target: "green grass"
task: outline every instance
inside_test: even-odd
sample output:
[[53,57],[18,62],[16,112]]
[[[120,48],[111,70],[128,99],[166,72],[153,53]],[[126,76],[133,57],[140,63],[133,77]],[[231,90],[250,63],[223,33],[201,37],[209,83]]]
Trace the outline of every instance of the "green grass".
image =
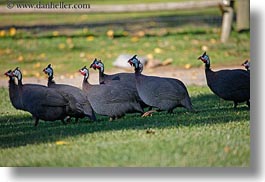
[[[192,24],[184,22],[174,22],[156,21],[159,20],[165,20],[168,18],[192,16],[221,16],[219,8],[208,8],[207,10],[185,11],[170,11],[135,13],[111,13],[106,16],[101,14],[26,14],[22,16],[13,14],[5,15],[0,15],[0,27],[16,25],[35,26],[42,26],[42,28],[32,29],[0,30],[0,73],[13,69],[18,66],[23,70],[23,76],[39,76],[43,74],[42,69],[50,63],[56,68],[56,74],[68,75],[71,76],[82,66],[90,64],[94,58],[100,58],[104,63],[107,70],[112,68],[112,62],[121,54],[136,54],[140,56],[148,56],[160,61],[169,60],[173,60],[173,66],[178,67],[197,67],[202,66],[202,62],[196,59],[206,50],[212,61],[212,67],[225,66],[240,66],[244,60],[249,59],[250,55],[250,32],[238,33],[233,30],[229,40],[226,44],[220,43],[220,27],[212,26],[204,22]],[[97,27],[88,26],[74,27],[81,24],[105,22],[123,20],[125,24],[121,25],[115,23],[102,25]],[[146,23],[127,23],[127,21],[142,19],[147,18]],[[113,30],[114,37],[108,37],[106,33]],[[104,4],[115,3],[114,1],[103,1]],[[47,29],[46,25],[51,27]],[[89,3],[93,4],[94,0]],[[4,77],[2,73],[0,77]],[[13,32],[12,36],[9,34]]]
[[24,15],[16,14],[4,14],[0,16],[0,26],[23,26],[46,25],[69,24],[92,23],[106,21],[122,20],[131,19],[135,19],[151,17],[180,16],[187,15],[185,16],[192,15],[221,15],[220,9],[214,8],[209,8],[206,10],[197,10],[189,11],[191,10],[179,11],[165,11],[143,12],[119,13],[107,13],[107,16],[103,16],[102,13],[80,14],[22,14]]
[[[106,29],[105,34],[97,35],[92,35],[92,40],[88,42],[87,35],[70,36],[48,36],[17,38],[7,37],[1,39],[0,50],[0,72],[3,73],[9,69],[13,69],[18,66],[25,71],[23,76],[31,76],[42,75],[42,69],[50,63],[54,65],[58,74],[74,74],[81,67],[89,64],[96,58],[102,59],[105,64],[107,70],[112,68],[112,62],[122,53],[136,54],[140,56],[152,55],[154,59],[162,60],[173,59],[173,66],[184,67],[187,63],[194,67],[202,66],[202,62],[196,59],[204,52],[202,48],[206,47],[209,55],[212,61],[212,67],[225,66],[230,66],[235,65],[240,67],[242,62],[250,57],[249,53],[250,49],[250,36],[249,32],[245,33],[241,33],[233,32],[229,41],[225,44],[219,43],[219,35],[214,28],[204,28],[195,28],[177,29],[171,32],[164,29],[160,29],[147,33],[144,37],[136,38],[132,35],[127,36],[110,38],[106,36]],[[158,35],[162,31],[166,31],[165,35]],[[160,52],[155,51],[159,48]],[[120,34],[117,29],[117,34]]]
[[[127,115],[123,118],[113,122],[109,122],[107,117],[98,116],[99,122],[93,123],[88,123],[84,118],[77,124],[72,123],[67,125],[62,125],[60,121],[56,122],[41,122],[36,129],[33,125],[33,121],[28,113],[14,109],[9,101],[7,89],[0,89],[0,96],[2,99],[0,103],[0,166],[117,166],[175,166],[182,167],[205,166],[209,167],[212,166],[229,167],[233,166],[250,167],[250,121],[249,111],[244,104],[240,105],[238,109],[233,109],[232,103],[223,101],[214,96],[207,87],[190,86],[188,89],[190,93],[194,107],[199,113],[189,113],[180,107],[175,110],[174,114],[170,115],[164,112],[156,113],[151,117],[146,118],[142,118],[137,115]],[[57,141],[61,141],[62,145]]]

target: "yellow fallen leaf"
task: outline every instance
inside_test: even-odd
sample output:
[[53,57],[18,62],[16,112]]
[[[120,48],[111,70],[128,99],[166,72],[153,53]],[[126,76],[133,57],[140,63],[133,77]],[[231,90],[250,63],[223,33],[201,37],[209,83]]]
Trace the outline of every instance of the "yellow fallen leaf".
[[4,37],[6,34],[5,30],[1,30],[0,33],[0,37]]
[[58,145],[65,145],[70,144],[68,142],[64,141],[56,141],[55,144]]
[[162,62],[162,65],[165,66],[171,64],[172,64],[173,60],[172,58],[168,58]]
[[88,32],[88,28],[83,28],[83,33],[87,34],[86,33]]
[[129,33],[127,31],[123,31],[123,36],[128,36]]
[[141,31],[137,32],[137,34],[140,38],[141,37],[145,36],[145,32],[144,31]]
[[210,41],[213,45],[214,44],[218,41],[216,39],[212,38],[211,37]]
[[12,26],[9,30],[9,34],[10,36],[14,36],[16,33],[16,29],[13,27]]
[[40,77],[40,73],[38,72],[36,72],[34,73],[35,77],[39,78]]
[[136,42],[140,39],[137,37],[132,37],[131,40],[131,42]]
[[108,30],[107,32],[107,36],[111,38],[115,37],[114,36],[114,31],[112,30]]
[[93,41],[94,40],[94,36],[91,35],[87,37],[87,41]]
[[65,48],[65,44],[63,43],[61,43],[58,45],[59,49],[64,49]]
[[23,76],[29,75],[28,74],[28,72],[26,70],[22,70],[22,72]]
[[39,61],[38,63],[34,64],[33,68],[40,68],[41,65]]
[[20,62],[22,62],[24,59],[25,58],[21,55],[16,59]]
[[72,44],[72,38],[70,37],[68,37],[66,41],[68,45],[69,44]]
[[147,54],[146,56],[148,60],[149,58],[149,60],[154,58],[153,54]]
[[83,52],[81,52],[79,56],[81,57],[79,58],[84,58],[85,57],[85,53]]
[[52,35],[53,33],[53,36],[58,36],[59,34],[59,32],[57,31],[53,31]]
[[162,49],[158,48],[156,48],[155,47],[154,52],[158,54],[162,53]]
[[185,69],[190,69],[191,68],[191,64],[185,64],[184,68],[185,66]]
[[208,51],[208,46],[204,45],[201,47],[202,51]]
[[38,56],[42,59],[44,59],[46,56],[46,54],[44,53],[42,53]]

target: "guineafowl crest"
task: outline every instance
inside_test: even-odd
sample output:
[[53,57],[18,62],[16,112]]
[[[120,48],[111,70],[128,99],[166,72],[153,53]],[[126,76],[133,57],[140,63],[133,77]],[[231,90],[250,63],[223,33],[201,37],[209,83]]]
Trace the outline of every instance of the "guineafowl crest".
[[104,70],[104,65],[100,59],[96,64],[97,67],[95,68],[100,69],[100,70],[103,74]]
[[50,64],[42,71],[45,73],[50,77],[48,78],[53,78],[53,70],[51,64]]
[[86,78],[84,79],[88,79],[89,76],[89,72],[86,66],[83,67],[83,68],[78,71]]
[[135,72],[141,73],[143,70],[143,66],[141,62],[135,57],[138,55],[134,55],[128,62],[130,65],[135,67]]
[[210,64],[210,60],[209,56],[205,53],[207,52],[205,52],[202,57],[202,61],[207,64]]
[[129,63],[135,67],[136,68],[138,68],[140,61],[135,57],[138,55],[134,55],[131,59],[129,59],[128,63]]
[[22,74],[19,67],[18,67],[12,72],[12,76],[13,74],[18,80],[22,80]]
[[96,69],[96,65],[98,61],[96,57],[92,63],[91,62],[90,68],[93,68],[95,70]]
[[202,56],[198,57],[198,60],[200,60],[204,62],[205,64],[206,69],[209,69],[210,67],[210,59],[208,55],[207,55],[205,51]]
[[250,70],[250,63],[247,59],[242,65],[243,66],[248,70]]

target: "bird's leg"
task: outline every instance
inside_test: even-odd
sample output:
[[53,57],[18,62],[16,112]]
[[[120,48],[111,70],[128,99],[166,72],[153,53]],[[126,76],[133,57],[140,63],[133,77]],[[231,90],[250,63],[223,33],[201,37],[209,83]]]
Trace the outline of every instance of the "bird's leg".
[[238,103],[235,101],[234,102],[234,108],[237,108]]
[[70,116],[68,116],[64,119],[66,119],[66,123],[63,118],[62,120],[61,120],[64,125],[67,125],[65,124],[70,123]]
[[35,117],[34,116],[35,122],[34,126],[37,127],[39,123],[39,118]]
[[150,110],[146,112],[140,117],[142,117],[153,116],[151,115],[155,112],[159,112],[156,110]]
[[69,124],[71,120],[71,117],[69,116],[67,116],[66,119],[67,124]]

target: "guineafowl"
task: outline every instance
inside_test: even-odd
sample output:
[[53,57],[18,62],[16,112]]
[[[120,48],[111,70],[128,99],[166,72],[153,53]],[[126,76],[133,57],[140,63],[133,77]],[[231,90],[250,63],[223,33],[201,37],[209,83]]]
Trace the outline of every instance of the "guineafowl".
[[53,79],[53,75],[54,73],[51,64],[50,64],[42,71],[48,75],[48,87],[53,88],[57,90],[68,100],[70,108],[69,116],[74,117],[76,118],[76,122],[78,122],[78,119],[86,116],[91,119],[89,120],[95,121],[96,119],[94,112],[89,102],[86,97],[86,94],[80,89],[76,87],[70,85],[62,84],[56,84],[54,80]]
[[171,78],[167,78],[152,76],[147,76],[140,73],[143,71],[143,66],[141,62],[137,58],[135,54],[128,62],[129,64],[135,68],[136,87],[139,95],[142,100],[148,105],[158,108],[160,112],[160,110],[164,110],[172,113],[174,108],[179,107],[184,107],[190,111],[193,111],[191,100],[189,96],[188,92],[184,84],[179,80]]
[[121,76],[123,81],[124,79],[129,81],[133,78],[131,78],[129,73],[120,73],[112,75],[105,74],[104,71],[104,65],[102,61],[95,58],[91,65],[90,64],[90,68],[93,68],[94,70],[98,69],[99,71],[99,83],[102,84],[110,82],[113,80],[121,80]]
[[30,112],[35,120],[35,126],[37,126],[39,122],[39,119],[46,121],[51,121],[60,120],[64,123],[64,119],[68,119],[69,105],[68,101],[57,91],[55,89],[46,87],[46,86],[34,84],[23,84],[22,81],[22,74],[19,68],[16,68],[16,69],[12,71],[12,76],[16,77],[18,80],[18,85],[17,94],[23,107],[23,110]]
[[102,61],[100,60],[95,59],[91,65],[90,64],[90,68],[97,69],[99,70],[99,80],[100,84],[107,84],[113,82],[120,81],[120,85],[121,84],[131,90],[134,94],[136,98],[140,103],[143,109],[144,108],[149,107],[149,111],[150,109],[151,111],[152,107],[147,105],[143,102],[139,96],[137,91],[135,82],[136,82],[134,73],[119,73],[111,75],[108,75],[104,73],[104,65]]
[[87,94],[88,99],[92,106],[95,112],[101,115],[105,115],[110,117],[110,120],[113,120],[119,118],[123,116],[127,113],[134,113],[136,112],[143,113],[143,110],[139,102],[136,98],[133,92],[129,88],[125,87],[117,81],[118,82],[112,82],[108,84],[92,85],[88,82],[89,74],[89,70],[85,67],[84,67],[78,71],[84,76],[82,87],[82,88]]
[[5,75],[9,77],[9,97],[12,104],[15,108],[20,110],[24,110],[23,105],[21,102],[21,99],[19,98],[18,89],[19,89],[17,84],[15,83],[15,79],[13,75],[12,74],[12,70],[10,70],[6,72]]
[[205,72],[206,76],[207,84],[213,93],[214,93],[219,97],[225,100],[232,101],[234,102],[234,108],[236,108],[238,104],[239,103],[243,102],[247,102],[248,107],[250,107],[250,74],[245,70],[239,69],[227,70],[212,71],[210,67],[210,59],[208,55],[207,55],[205,51],[202,56],[198,57],[198,60],[201,60],[205,65]]

